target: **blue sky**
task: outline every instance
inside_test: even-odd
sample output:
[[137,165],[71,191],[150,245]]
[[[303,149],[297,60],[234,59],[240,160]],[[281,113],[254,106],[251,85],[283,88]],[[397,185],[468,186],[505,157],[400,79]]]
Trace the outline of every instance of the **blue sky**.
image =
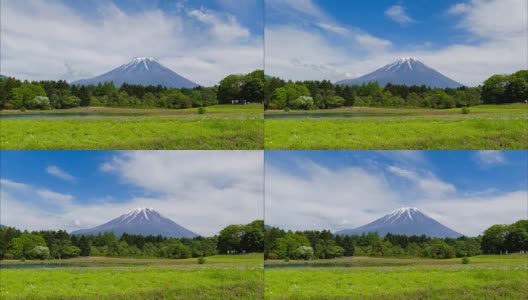
[[402,57],[415,57],[450,77],[467,85],[477,85],[494,73],[509,73],[527,67],[527,2],[523,0],[477,0],[439,1],[411,0],[389,1],[385,0],[360,2],[341,0],[328,1],[316,0],[268,0],[266,4],[265,23],[266,71],[271,75],[294,79],[325,79],[336,80],[356,77],[372,71]]
[[226,225],[247,223],[262,218],[263,176],[262,153],[247,151],[214,151],[208,152],[190,151],[2,151],[0,168],[1,224],[26,229],[61,229],[72,230],[99,225],[139,207],[150,207],[185,227],[204,235],[215,234]]
[[77,1],[43,0],[39,1],[17,0],[6,0],[1,2],[0,45],[3,75],[33,80],[65,79],[69,81],[99,75],[128,62],[138,56],[152,57],[181,75],[203,85],[214,85],[230,73],[246,73],[263,68],[263,0],[177,0],[153,1],[97,0]]
[[[460,2],[451,0],[441,1],[428,1],[424,0],[418,1],[399,2],[395,1],[365,1],[359,5],[355,1],[314,1],[314,5],[319,6],[321,10],[339,22],[343,27],[352,28],[360,28],[376,36],[382,36],[392,41],[396,47],[404,47],[409,44],[433,43],[439,46],[463,41],[463,34],[457,26],[453,26],[458,17],[445,13],[449,8]],[[289,18],[284,16],[284,12],[278,12],[270,9],[266,19],[269,25],[289,24]],[[411,20],[403,23],[396,21],[385,13],[387,9],[394,6],[403,7],[403,15],[407,15]]]
[[317,229],[328,228],[334,230],[358,227],[401,207],[417,207],[441,222],[467,235],[476,235],[494,223],[511,223],[527,216],[528,212],[528,175],[526,169],[527,162],[527,151],[267,151],[265,155],[266,165],[266,223],[293,229]]

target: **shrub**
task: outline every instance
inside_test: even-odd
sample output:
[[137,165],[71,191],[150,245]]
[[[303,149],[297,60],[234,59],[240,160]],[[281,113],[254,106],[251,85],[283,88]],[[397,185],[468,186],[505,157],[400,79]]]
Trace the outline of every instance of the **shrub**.
[[467,107],[465,107],[461,109],[463,115],[464,114],[469,114],[470,113],[470,109]]
[[198,264],[205,264],[206,260],[204,257],[199,257],[198,260]]
[[284,260],[285,262],[289,262],[290,260],[289,256],[288,258],[287,256]]
[[313,248],[309,246],[300,246],[295,252],[296,257],[306,260],[307,260],[311,259],[314,254]]
[[467,257],[463,257],[462,260],[462,264],[469,264],[470,263],[470,259]]
[[296,99],[289,102],[290,106],[293,109],[298,109],[309,110],[313,108],[314,104],[313,98],[308,96],[301,96]]
[[48,110],[50,107],[50,101],[48,97],[42,96],[37,96],[32,99],[33,100],[28,100],[26,103],[26,107],[29,109],[33,109]]
[[205,114],[206,113],[206,109],[204,107],[200,107],[198,110],[198,114]]
[[43,260],[49,258],[50,254],[49,248],[44,246],[36,246],[36,247],[32,249],[29,253],[29,257],[32,259],[38,259]]
[[26,110],[26,108],[25,107],[21,107],[20,110],[21,112],[25,112]]

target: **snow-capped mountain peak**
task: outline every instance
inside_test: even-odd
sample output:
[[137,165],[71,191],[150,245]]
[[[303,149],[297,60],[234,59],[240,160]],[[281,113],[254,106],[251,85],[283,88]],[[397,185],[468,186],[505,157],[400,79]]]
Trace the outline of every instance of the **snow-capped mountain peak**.
[[106,73],[93,78],[80,80],[72,82],[72,84],[83,85],[95,85],[106,82],[112,82],[118,87],[125,83],[143,85],[161,85],[167,87],[184,88],[182,87],[191,88],[198,86],[197,84],[185,78],[159,63],[152,57],[135,57],[129,62],[121,66]]
[[155,59],[151,57],[135,57],[132,61],[125,65],[123,65],[123,69],[127,69],[135,67],[139,65],[143,65],[143,67],[147,70],[149,70],[149,65],[153,63],[157,63]]
[[388,70],[397,68],[406,65],[411,71],[413,68],[413,64],[420,63],[422,63],[417,59],[413,57],[402,57],[396,61],[384,67]]
[[139,208],[139,207],[134,210],[126,214],[124,214],[118,218],[120,220],[124,222],[129,223],[135,220],[138,221],[150,221],[150,220],[149,216],[154,217],[161,216],[159,213],[150,208]]
[[426,215],[421,212],[415,207],[403,207],[389,214],[382,218],[391,223],[393,223],[399,220],[403,220],[404,221],[406,220],[413,221],[413,216],[419,214]]
[[357,84],[359,85],[370,82],[378,82],[381,86],[385,86],[387,83],[407,85],[424,85],[432,87],[438,87],[442,88],[449,87],[455,88],[463,85],[447,77],[423,63],[414,57],[403,57],[370,73],[354,79],[350,79],[339,81],[335,84],[350,85]]
[[402,207],[368,224],[352,229],[347,229],[336,232],[336,234],[340,234],[349,235],[366,233],[371,232],[377,232],[382,236],[388,233],[410,235],[426,235],[432,237],[459,237],[461,234],[443,225],[414,207]]
[[108,222],[93,228],[75,231],[71,234],[90,235],[95,235],[101,232],[113,232],[117,235],[120,235],[124,233],[144,235],[161,235],[169,237],[183,237],[190,238],[198,236],[197,234],[177,224],[168,218],[163,216],[152,208],[143,208],[139,207]]

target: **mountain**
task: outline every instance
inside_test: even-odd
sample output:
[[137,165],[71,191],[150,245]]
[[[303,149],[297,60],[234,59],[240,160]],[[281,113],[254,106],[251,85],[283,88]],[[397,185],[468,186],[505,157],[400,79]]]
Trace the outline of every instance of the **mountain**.
[[402,58],[394,62],[363,76],[353,79],[349,79],[336,82],[336,84],[343,85],[359,85],[370,82],[378,82],[380,86],[384,86],[388,83],[406,85],[425,85],[430,87],[447,88],[445,87],[455,88],[463,86],[463,85],[447,77],[435,70],[427,66],[415,58]]
[[168,237],[184,238],[192,238],[199,235],[177,224],[168,218],[164,217],[153,209],[145,208],[138,208],[130,212],[112,220],[106,223],[93,228],[80,230],[72,232],[71,234],[78,235],[96,235],[100,232],[114,232],[118,237],[124,233],[143,235],[160,235]]
[[120,86],[125,82],[129,84],[148,85],[161,85],[166,87],[183,88],[181,87],[192,88],[199,85],[185,78],[171,70],[165,67],[152,58],[148,57],[136,57],[130,62],[102,75],[88,79],[82,79],[71,83],[71,84],[82,85],[97,85],[98,83],[113,82],[116,86]]
[[381,218],[360,227],[353,229],[347,229],[336,232],[337,235],[359,235],[363,233],[376,232],[381,236],[385,236],[389,232],[393,234],[416,235],[424,235],[432,237],[441,237],[439,238],[451,237],[455,238],[463,235],[443,225],[420,211],[416,208],[401,208]]

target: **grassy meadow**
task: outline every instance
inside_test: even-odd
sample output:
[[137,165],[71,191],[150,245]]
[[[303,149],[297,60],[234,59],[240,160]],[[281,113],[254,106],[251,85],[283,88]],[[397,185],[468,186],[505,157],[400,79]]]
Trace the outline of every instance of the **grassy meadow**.
[[462,264],[460,258],[443,260],[431,259],[404,259],[359,257],[307,262],[301,261],[265,261],[265,299],[272,299],[528,299],[528,255],[486,256],[470,257],[470,264]]
[[[510,105],[483,105],[471,107],[469,114],[462,114],[461,108],[447,109],[409,109],[358,107],[310,111],[267,111],[265,115],[329,114],[329,117],[294,119],[266,119],[264,127],[265,133],[265,149],[303,149],[324,150],[329,149],[414,150],[469,149],[528,149],[528,104],[512,104]],[[330,114],[348,114],[357,116],[348,118],[331,116]]]
[[[176,260],[172,259],[141,259],[93,257],[62,260],[62,267],[29,269],[0,269],[0,299],[170,299],[263,299],[263,254],[248,254],[232,256],[224,255],[206,257],[206,264],[198,264],[196,258]],[[26,261],[24,264],[42,263],[56,265],[58,260],[43,261]],[[2,264],[23,264],[17,261],[2,261]]]
[[[182,149],[205,150],[209,149],[222,150],[240,149],[249,150],[263,149],[263,107],[258,103],[248,105],[219,105],[206,108],[206,114],[198,114],[198,108],[176,110],[168,109],[145,109],[94,107],[47,111],[1,111],[0,116],[0,150],[34,149],[98,149],[102,150],[155,149],[173,150]],[[54,118],[36,118],[14,119],[8,116],[25,115],[53,115]],[[82,118],[69,116],[84,114],[91,116]]]

